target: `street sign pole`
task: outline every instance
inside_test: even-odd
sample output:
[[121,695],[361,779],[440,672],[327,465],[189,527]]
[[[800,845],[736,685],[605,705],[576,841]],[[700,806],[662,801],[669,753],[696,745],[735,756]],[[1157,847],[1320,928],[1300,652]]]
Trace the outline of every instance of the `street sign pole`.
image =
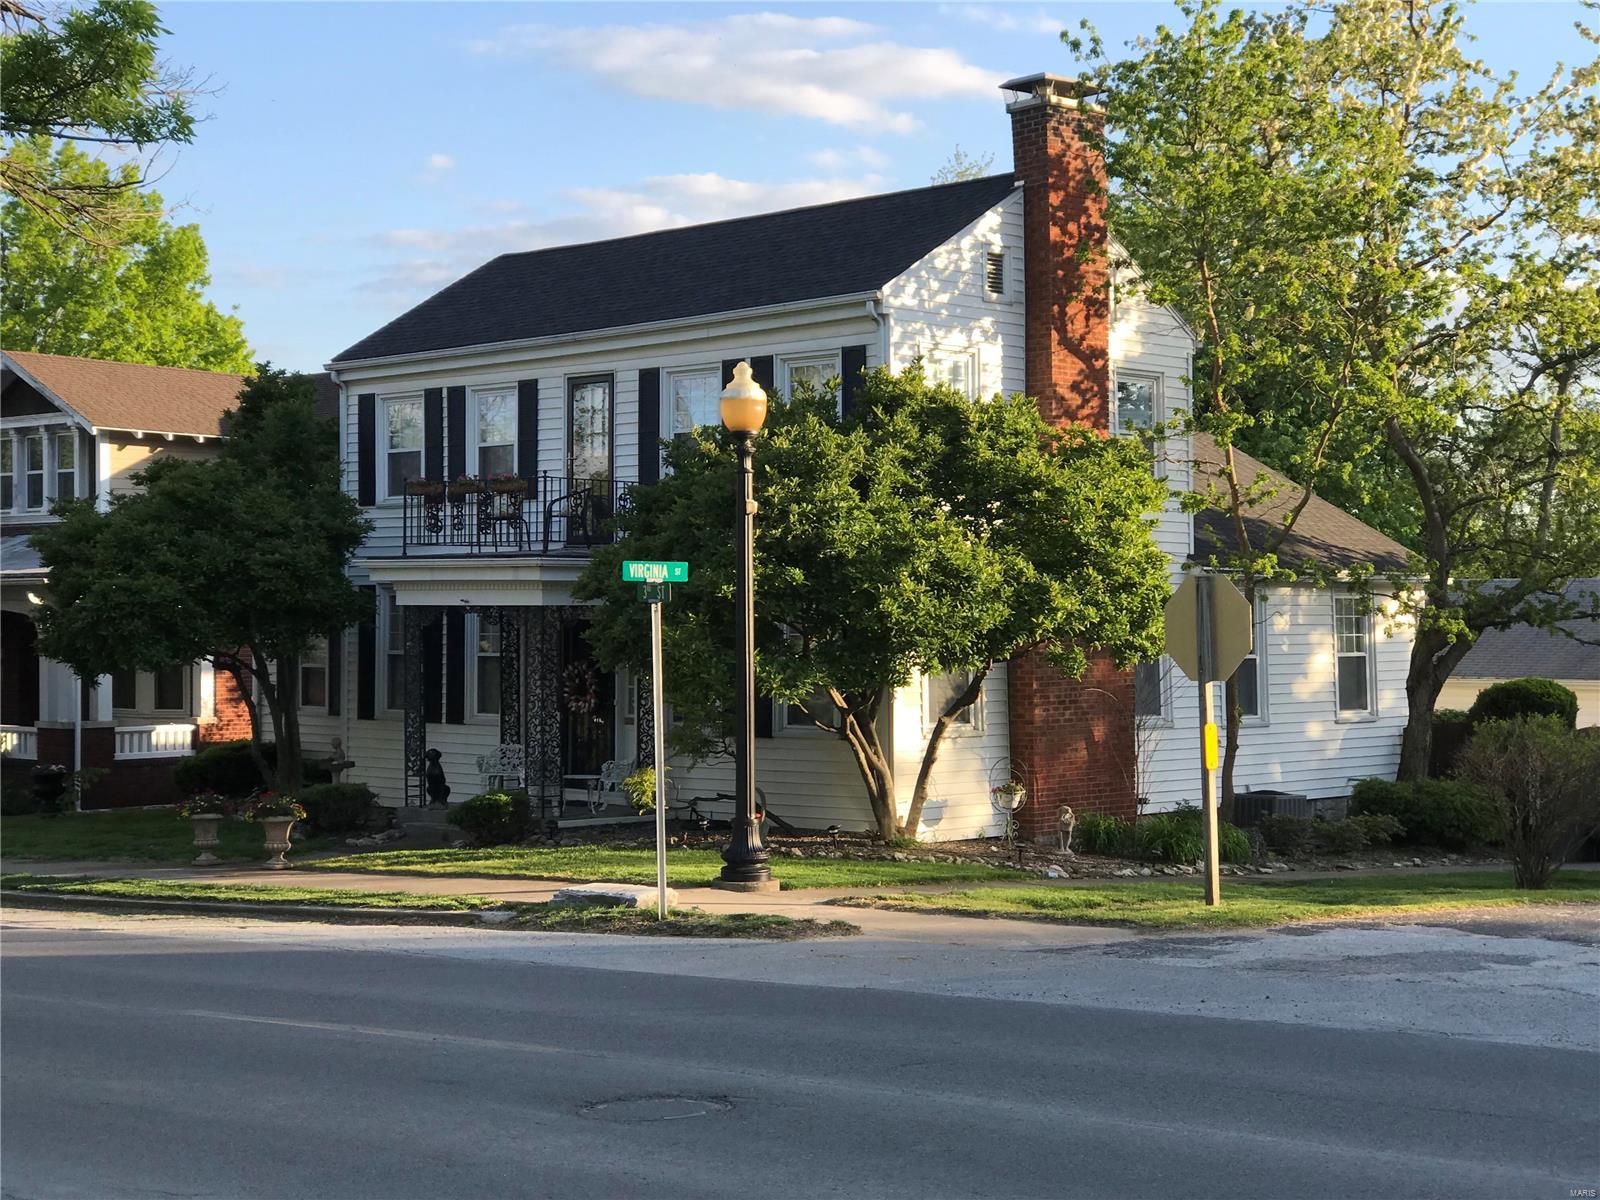
[[1213,682],[1216,676],[1213,605],[1215,578],[1200,575],[1196,592],[1196,629],[1201,745],[1201,792],[1205,873],[1205,904],[1215,907],[1220,901],[1220,870],[1218,808],[1215,771],[1217,764],[1217,729],[1214,717],[1214,693]]
[[663,720],[663,605],[659,599],[650,603],[652,646],[652,680],[653,746],[655,781],[655,811],[658,900],[658,917],[664,921],[667,916],[666,836],[665,726]]

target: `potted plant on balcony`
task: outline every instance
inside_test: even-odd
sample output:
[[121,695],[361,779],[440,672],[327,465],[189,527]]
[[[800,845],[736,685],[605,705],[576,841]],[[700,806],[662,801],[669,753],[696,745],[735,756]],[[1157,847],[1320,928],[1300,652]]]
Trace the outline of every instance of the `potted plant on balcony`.
[[526,496],[529,489],[529,480],[513,473],[505,472],[489,476],[486,481],[488,490],[497,494],[508,495]]
[[405,494],[409,496],[417,496],[432,499],[439,499],[444,493],[444,485],[441,481],[425,479],[412,479],[405,482]]
[[290,832],[295,822],[306,818],[306,809],[291,796],[285,796],[273,791],[262,791],[246,808],[244,814],[246,820],[258,822],[263,826],[265,847],[270,856],[264,865],[267,869],[285,869],[289,865],[284,857],[290,846]]
[[465,475],[461,475],[447,485],[447,495],[453,501],[458,501],[470,496],[481,494],[486,490],[484,481],[476,477]]
[[227,805],[222,796],[213,790],[208,789],[198,793],[178,807],[179,816],[191,821],[194,832],[194,845],[200,852],[193,861],[193,866],[215,866],[221,861],[214,852],[219,843],[220,824],[227,815]]

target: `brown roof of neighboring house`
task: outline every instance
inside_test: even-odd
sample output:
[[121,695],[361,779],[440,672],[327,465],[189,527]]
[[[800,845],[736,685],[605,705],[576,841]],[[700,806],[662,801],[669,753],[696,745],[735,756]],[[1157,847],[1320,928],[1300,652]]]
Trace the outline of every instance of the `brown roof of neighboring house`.
[[22,351],[6,351],[5,359],[96,428],[201,436],[220,436],[224,411],[235,407],[244,376],[193,369],[125,363]]
[[[1405,569],[1410,555],[1404,546],[1332,504],[1313,494],[1276,553],[1285,566],[1319,565],[1338,569],[1368,564],[1380,572]],[[1248,509],[1245,522],[1251,544],[1258,548],[1274,535],[1304,490],[1282,474],[1235,448],[1233,457],[1241,488],[1247,488],[1263,477],[1272,482],[1273,494]],[[1209,508],[1195,513],[1195,545],[1191,558],[1199,561],[1238,549],[1233,519],[1224,510]],[[1225,488],[1223,453],[1210,435],[1193,434],[1194,490],[1202,492],[1214,487]]]

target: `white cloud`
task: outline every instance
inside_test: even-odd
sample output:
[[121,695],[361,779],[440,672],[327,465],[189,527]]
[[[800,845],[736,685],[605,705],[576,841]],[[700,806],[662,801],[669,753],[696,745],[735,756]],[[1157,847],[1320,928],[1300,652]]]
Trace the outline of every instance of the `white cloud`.
[[497,254],[624,236],[666,228],[821,203],[870,193],[882,187],[882,177],[872,174],[764,183],[734,179],[713,173],[648,177],[621,187],[580,187],[561,193],[569,212],[543,216],[516,201],[495,201],[483,207],[508,219],[450,229],[404,228],[390,229],[369,239],[382,251],[399,252],[362,286],[367,290],[409,300],[454,280]]
[[1021,6],[1001,3],[946,5],[939,6],[940,14],[982,24],[998,32],[1057,35],[1068,27],[1068,22],[1040,10],[1023,11]]
[[844,17],[813,18],[759,12],[685,24],[612,25],[565,28],[536,24],[507,27],[495,38],[472,42],[470,49],[484,55],[535,55],[558,65],[579,67],[637,95],[737,110],[753,110],[811,118],[838,125],[908,133],[920,126],[916,118],[896,105],[916,100],[963,95],[991,96],[1005,75],[970,64],[954,49],[909,46],[881,39],[877,27]]
[[811,164],[823,170],[837,172],[852,164],[858,164],[873,168],[881,168],[888,163],[888,157],[871,146],[859,145],[850,150],[827,148],[810,153],[806,157]]
[[426,168],[431,171],[440,172],[451,170],[456,166],[456,161],[452,155],[437,152],[429,155],[426,161]]

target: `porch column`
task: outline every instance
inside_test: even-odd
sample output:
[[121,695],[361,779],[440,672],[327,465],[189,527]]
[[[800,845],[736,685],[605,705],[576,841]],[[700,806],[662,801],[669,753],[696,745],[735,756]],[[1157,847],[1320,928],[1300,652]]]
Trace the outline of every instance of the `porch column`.
[[405,797],[407,805],[425,806],[427,802],[425,783],[426,719],[424,685],[423,642],[423,628],[430,614],[417,606],[401,606],[402,622],[404,677],[403,744],[406,781]]
[[529,635],[524,654],[525,678],[524,701],[524,744],[526,749],[530,798],[538,800],[541,819],[550,820],[552,805],[559,805],[562,782],[561,722],[559,705],[561,684],[561,636],[568,609],[561,606],[540,606],[529,611]]

